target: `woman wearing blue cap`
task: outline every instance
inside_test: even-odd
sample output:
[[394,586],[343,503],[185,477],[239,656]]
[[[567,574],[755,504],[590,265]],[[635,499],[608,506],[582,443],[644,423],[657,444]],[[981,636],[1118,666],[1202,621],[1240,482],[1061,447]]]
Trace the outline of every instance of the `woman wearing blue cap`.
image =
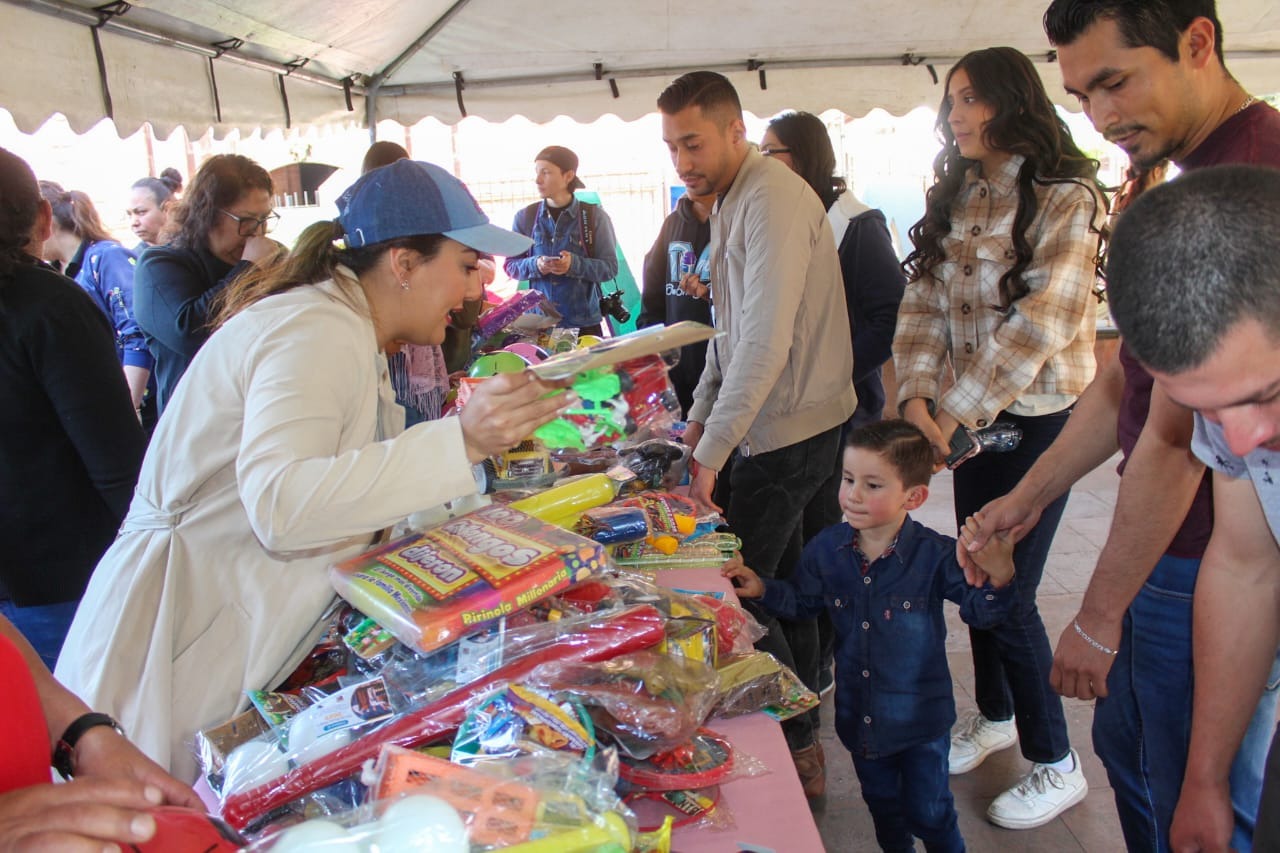
[[392,343],[439,344],[449,310],[460,305],[479,250],[506,256],[526,250],[528,239],[492,225],[461,182],[435,165],[403,160],[365,174],[342,196],[333,230],[299,246],[287,260],[236,280],[221,302],[221,326],[194,358],[151,442],[133,503],[114,544],[97,567],[59,661],[58,677],[97,710],[115,715],[142,749],[183,779],[195,777],[187,745],[196,731],[228,719],[245,706],[245,690],[271,689],[294,668],[316,640],[321,617],[334,597],[326,569],[368,548],[380,531],[415,511],[476,492],[471,464],[517,443],[565,407],[566,395],[543,399],[549,388],[528,373],[497,376],[480,386],[460,416],[403,428],[403,411],[394,401],[383,352]]

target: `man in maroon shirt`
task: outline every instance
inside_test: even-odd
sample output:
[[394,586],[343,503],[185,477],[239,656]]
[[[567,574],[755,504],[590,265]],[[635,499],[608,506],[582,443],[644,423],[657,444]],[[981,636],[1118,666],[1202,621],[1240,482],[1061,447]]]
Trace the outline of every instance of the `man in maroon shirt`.
[[[1204,617],[1196,576],[1213,523],[1208,478],[1190,450],[1192,413],[1169,400],[1123,346],[1116,360],[1102,366],[1056,442],[1009,495],[985,507],[985,532],[1010,529],[1015,537],[1032,526],[1042,508],[1119,449],[1123,451],[1122,480],[1111,529],[1078,614],[1060,639],[1050,680],[1063,695],[1099,699],[1094,722],[1095,748],[1106,765],[1129,849],[1166,849],[1175,810],[1200,809],[1213,790],[1215,807],[1227,809],[1225,826],[1231,830],[1231,801],[1219,795],[1230,790],[1237,802],[1233,846],[1247,848],[1255,818],[1268,730],[1275,720],[1276,695],[1265,694],[1244,745],[1217,738],[1212,759],[1196,737],[1187,738],[1191,686],[1192,592],[1197,591],[1197,625]],[[1056,48],[1065,84],[1101,133],[1125,150],[1139,171],[1170,159],[1184,171],[1222,163],[1280,164],[1280,114],[1247,93],[1223,65],[1221,29],[1212,0],[1054,0],[1045,15],[1045,29]],[[1232,674],[1195,671],[1196,732],[1204,728],[1204,696],[1226,688],[1206,685]]]

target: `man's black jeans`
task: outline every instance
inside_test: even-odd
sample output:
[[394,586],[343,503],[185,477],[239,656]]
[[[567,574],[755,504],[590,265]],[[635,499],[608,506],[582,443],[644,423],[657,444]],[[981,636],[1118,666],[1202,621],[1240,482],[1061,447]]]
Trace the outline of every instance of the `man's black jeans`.
[[[786,579],[798,564],[802,548],[802,525],[805,509],[831,474],[836,456],[840,451],[840,425],[814,436],[775,451],[746,455],[735,452],[720,475],[715,500],[725,511],[730,528],[743,541],[742,554],[745,564],[763,577]],[[799,622],[779,621],[748,602],[747,606],[769,633],[756,647],[772,654],[795,672],[810,689],[816,689],[819,652],[817,624],[812,619]],[[783,730],[792,751],[811,746],[816,739],[813,715],[803,714],[784,722]]]

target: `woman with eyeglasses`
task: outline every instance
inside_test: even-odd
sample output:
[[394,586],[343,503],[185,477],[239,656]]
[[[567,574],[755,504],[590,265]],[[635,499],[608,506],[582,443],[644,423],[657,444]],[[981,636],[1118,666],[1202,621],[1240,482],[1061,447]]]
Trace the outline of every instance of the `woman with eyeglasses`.
[[159,412],[163,411],[193,357],[210,335],[210,306],[224,288],[241,274],[274,258],[283,248],[266,236],[278,218],[272,209],[272,178],[254,160],[238,155],[216,155],[203,163],[174,215],[174,237],[168,245],[153,247],[139,260],[134,283],[135,315],[155,359]]

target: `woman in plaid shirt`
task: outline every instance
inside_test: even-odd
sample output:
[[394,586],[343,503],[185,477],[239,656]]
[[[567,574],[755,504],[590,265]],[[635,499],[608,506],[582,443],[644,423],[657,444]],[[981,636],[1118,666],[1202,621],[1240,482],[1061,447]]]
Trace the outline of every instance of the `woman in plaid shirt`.
[[[954,472],[955,511],[958,522],[1011,489],[1059,433],[1075,400],[1094,376],[1094,288],[1107,205],[1096,178],[1098,164],[1080,151],[1051,103],[1030,60],[1012,48],[991,48],[967,54],[949,73],[937,127],[945,145],[934,162],[935,184],[928,190],[925,216],[909,231],[915,247],[903,265],[909,277],[893,343],[901,410],[945,456],[953,433],[960,427],[983,428],[999,420],[1016,423],[1023,431],[1023,441],[1014,453],[981,455]],[[1067,495],[1047,507],[1034,529],[1019,542],[1014,555],[1019,577],[1019,603],[1004,626],[971,632],[978,713],[961,723],[952,739],[950,773],[968,772],[988,755],[1021,739],[1023,755],[1034,763],[1030,774],[991,804],[988,819],[1011,828],[1039,827],[1082,799],[1088,788],[1069,740],[1060,697],[1049,686],[1052,652],[1036,603],[1036,591]],[[955,382],[943,382],[949,354]]]

